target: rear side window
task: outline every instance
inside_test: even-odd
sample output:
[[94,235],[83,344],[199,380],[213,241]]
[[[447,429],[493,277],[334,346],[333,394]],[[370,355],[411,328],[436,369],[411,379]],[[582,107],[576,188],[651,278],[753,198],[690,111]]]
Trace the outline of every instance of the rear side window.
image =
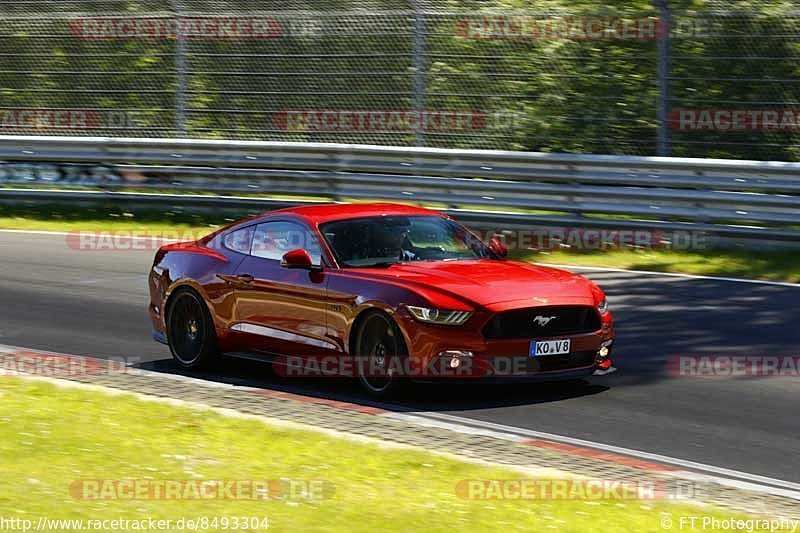
[[258,225],[253,236],[251,251],[251,255],[267,259],[280,261],[287,252],[297,249],[305,249],[309,254],[314,265],[321,265],[321,248],[318,240],[309,229],[297,223],[276,221]]
[[251,249],[254,232],[254,227],[249,227],[228,233],[224,238],[224,245],[227,249],[244,254],[249,254]]

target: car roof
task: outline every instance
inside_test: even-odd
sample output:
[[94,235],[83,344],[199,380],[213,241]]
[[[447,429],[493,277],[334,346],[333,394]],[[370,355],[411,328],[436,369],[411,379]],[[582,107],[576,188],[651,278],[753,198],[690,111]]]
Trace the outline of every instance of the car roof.
[[268,216],[284,213],[291,213],[305,218],[309,221],[316,224],[339,220],[387,215],[426,216],[444,216],[437,211],[410,205],[390,203],[356,203],[352,204],[327,204],[309,205],[284,209],[270,213]]

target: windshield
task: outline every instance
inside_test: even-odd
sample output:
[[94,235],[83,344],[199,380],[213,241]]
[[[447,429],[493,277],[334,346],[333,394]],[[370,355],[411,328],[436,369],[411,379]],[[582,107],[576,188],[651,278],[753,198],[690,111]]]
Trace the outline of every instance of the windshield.
[[481,241],[460,225],[445,218],[433,216],[380,216],[332,222],[319,226],[323,235],[340,265],[346,267],[364,267],[387,266],[402,262],[476,259],[491,256],[491,252]]

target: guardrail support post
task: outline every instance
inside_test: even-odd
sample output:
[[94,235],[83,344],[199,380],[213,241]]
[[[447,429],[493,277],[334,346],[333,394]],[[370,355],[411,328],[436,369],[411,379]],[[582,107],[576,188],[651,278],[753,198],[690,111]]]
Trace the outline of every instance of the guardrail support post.
[[174,9],[176,20],[175,59],[176,81],[175,123],[176,135],[179,137],[187,137],[186,122],[187,67],[186,65],[187,43],[186,37],[183,33],[181,21],[184,15],[182,0],[173,0]]

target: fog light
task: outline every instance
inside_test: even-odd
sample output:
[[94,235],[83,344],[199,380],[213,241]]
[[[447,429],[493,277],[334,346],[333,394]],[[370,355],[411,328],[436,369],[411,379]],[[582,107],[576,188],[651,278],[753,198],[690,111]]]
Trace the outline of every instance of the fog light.
[[613,339],[609,339],[601,343],[597,353],[596,362],[602,368],[604,368],[603,365],[610,366],[611,362],[609,358],[611,347],[613,343]]
[[465,358],[472,358],[474,353],[470,351],[460,350],[447,350],[439,353],[438,356],[441,358],[449,358],[450,360],[449,364],[451,369],[455,369],[461,367],[461,360]]

